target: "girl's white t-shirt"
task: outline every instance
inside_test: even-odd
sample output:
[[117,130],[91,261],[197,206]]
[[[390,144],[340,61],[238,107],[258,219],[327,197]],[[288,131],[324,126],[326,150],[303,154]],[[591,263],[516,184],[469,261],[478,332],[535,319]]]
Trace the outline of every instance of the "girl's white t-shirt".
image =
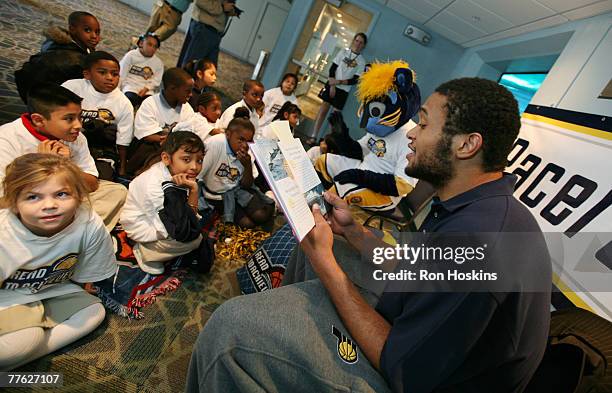
[[112,240],[101,218],[86,206],[81,206],[77,211],[73,222],[62,231],[50,237],[43,237],[35,235],[23,225],[17,216],[8,209],[0,209],[0,310],[10,307],[83,290],[80,286],[74,284],[100,281],[115,274],[117,266]]

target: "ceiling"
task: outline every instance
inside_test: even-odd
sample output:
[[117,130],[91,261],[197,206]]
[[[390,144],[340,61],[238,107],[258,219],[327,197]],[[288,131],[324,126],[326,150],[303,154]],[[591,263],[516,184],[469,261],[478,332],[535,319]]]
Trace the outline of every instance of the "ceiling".
[[427,29],[434,31],[454,42],[465,47],[471,47],[492,41],[517,35],[612,11],[612,0],[376,0],[404,16],[418,23]]

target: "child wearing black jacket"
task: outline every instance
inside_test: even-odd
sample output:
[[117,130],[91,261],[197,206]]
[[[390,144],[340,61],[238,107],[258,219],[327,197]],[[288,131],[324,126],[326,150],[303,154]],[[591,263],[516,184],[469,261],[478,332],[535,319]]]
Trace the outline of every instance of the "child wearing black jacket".
[[199,255],[199,249],[207,246],[202,239],[198,213],[198,186],[196,179],[201,170],[204,156],[204,144],[196,134],[186,131],[176,131],[170,133],[162,146],[161,160],[136,177],[130,184],[127,199],[121,214],[120,221],[128,236],[137,243],[133,248],[134,254],[141,269],[149,274],[161,274],[164,270],[164,262],[189,253],[195,250],[199,265],[199,270],[206,272],[211,268],[212,260],[204,248]]
[[100,25],[96,17],[88,12],[76,11],[70,14],[68,18],[68,30],[58,27],[51,27],[44,32],[46,39],[43,43],[40,52],[32,56],[20,69],[15,71],[15,82],[22,101],[27,104],[27,93],[32,87],[44,82],[59,84],[71,79],[78,79],[83,78],[83,72],[82,63],[84,56],[94,51],[100,40]]

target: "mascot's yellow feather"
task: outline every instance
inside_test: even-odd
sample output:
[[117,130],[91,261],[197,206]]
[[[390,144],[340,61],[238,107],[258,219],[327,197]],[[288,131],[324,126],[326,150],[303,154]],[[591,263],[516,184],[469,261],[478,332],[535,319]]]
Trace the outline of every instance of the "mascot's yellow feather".
[[[394,89],[394,78],[395,70],[399,68],[409,68],[409,64],[401,60],[397,60],[387,63],[382,63],[376,62],[372,64],[370,69],[361,76],[357,88],[357,98],[363,103],[378,98],[383,97],[388,94],[389,90]],[[413,80],[416,80],[416,76],[412,69]]]

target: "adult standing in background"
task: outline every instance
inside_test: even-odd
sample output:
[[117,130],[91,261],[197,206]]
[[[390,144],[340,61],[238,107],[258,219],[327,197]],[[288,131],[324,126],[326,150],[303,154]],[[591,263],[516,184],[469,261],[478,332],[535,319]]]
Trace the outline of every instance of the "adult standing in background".
[[312,144],[318,141],[320,130],[331,106],[336,110],[341,111],[344,107],[351,87],[357,83],[359,77],[365,70],[366,63],[361,53],[367,44],[367,37],[365,33],[360,32],[355,35],[350,47],[339,51],[334,59],[329,71],[329,78],[324,88],[320,91],[319,96],[323,101],[321,105],[315,121],[313,136],[314,137],[308,142]]
[[177,66],[182,67],[188,62],[193,59],[198,59],[207,58],[217,65],[220,44],[228,18],[236,15],[236,11],[234,1],[229,0],[195,0],[190,26],[184,41],[178,61]]
[[155,4],[152,12],[149,24],[145,32],[151,32],[158,36],[161,42],[167,39],[175,33],[182,19],[182,14],[186,11],[193,0],[158,0]]

